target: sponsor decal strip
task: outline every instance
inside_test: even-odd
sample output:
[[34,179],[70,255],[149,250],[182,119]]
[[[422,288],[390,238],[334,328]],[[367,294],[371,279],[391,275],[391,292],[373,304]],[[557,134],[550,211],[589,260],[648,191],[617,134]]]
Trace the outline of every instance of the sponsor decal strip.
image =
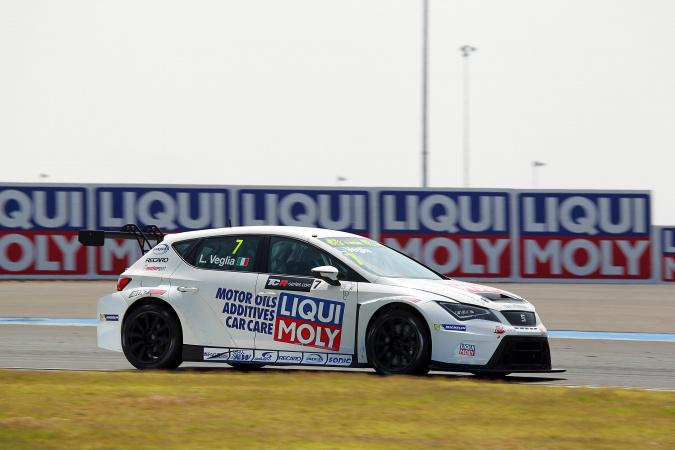
[[332,354],[313,352],[297,352],[266,350],[239,349],[233,348],[219,348],[205,347],[203,351],[203,361],[230,361],[253,362],[271,363],[294,364],[328,365],[335,366],[351,366],[354,356],[345,354]]

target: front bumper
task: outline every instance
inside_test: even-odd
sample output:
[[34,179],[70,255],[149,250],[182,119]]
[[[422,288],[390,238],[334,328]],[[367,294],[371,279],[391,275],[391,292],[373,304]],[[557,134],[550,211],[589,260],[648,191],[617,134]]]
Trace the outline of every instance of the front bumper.
[[433,370],[438,370],[462,372],[469,372],[478,374],[485,373],[556,373],[565,372],[565,369],[553,369],[551,365],[551,358],[549,345],[547,337],[505,336],[501,341],[489,361],[483,365],[449,363],[438,361],[432,361],[429,367]]

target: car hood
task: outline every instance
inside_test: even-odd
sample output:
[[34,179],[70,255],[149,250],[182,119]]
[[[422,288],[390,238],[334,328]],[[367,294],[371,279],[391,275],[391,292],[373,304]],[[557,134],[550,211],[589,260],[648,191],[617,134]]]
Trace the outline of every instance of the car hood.
[[[526,300],[515,294],[501,289],[452,279],[446,280],[413,279],[409,278],[383,278],[377,278],[376,283],[380,284],[403,287],[430,294],[436,297],[440,296],[460,303],[486,307],[498,310],[529,310],[534,311],[534,307]],[[426,294],[424,298],[430,298]],[[442,300],[440,297],[434,300]]]

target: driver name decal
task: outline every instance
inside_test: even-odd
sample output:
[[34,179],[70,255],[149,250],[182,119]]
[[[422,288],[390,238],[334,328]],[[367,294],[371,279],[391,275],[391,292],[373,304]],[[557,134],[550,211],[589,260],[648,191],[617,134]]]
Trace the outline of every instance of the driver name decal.
[[274,331],[274,340],[287,343],[337,351],[340,347],[344,306],[342,302],[333,301],[283,293],[279,300]]

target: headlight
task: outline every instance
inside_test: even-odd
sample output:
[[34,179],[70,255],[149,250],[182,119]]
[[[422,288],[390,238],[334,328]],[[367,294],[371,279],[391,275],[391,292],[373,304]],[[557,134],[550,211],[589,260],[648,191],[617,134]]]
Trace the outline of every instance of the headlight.
[[494,314],[492,310],[471,305],[455,303],[440,303],[445,309],[457,319],[461,321],[476,319],[500,322],[499,318]]

